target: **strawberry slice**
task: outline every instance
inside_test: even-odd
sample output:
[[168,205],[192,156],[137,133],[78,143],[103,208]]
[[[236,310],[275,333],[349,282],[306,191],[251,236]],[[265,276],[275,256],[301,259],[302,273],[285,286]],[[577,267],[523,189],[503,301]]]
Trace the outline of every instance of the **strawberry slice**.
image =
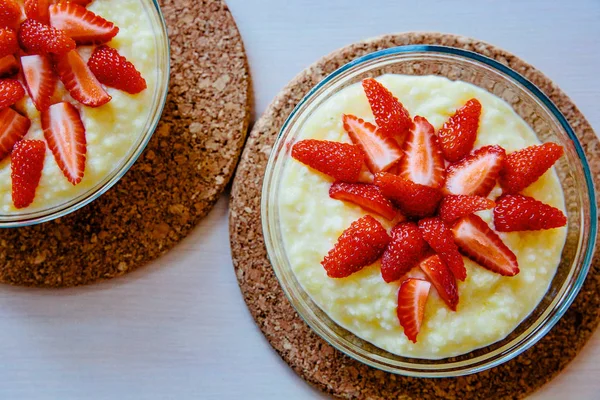
[[2,0],[0,3],[0,27],[17,28],[22,16],[21,8],[19,4],[16,0]]
[[41,117],[42,127],[44,131],[44,135],[49,147],[52,152],[57,163],[64,175],[74,186],[80,183],[84,175],[86,159],[86,145],[85,128],[81,120],[78,110],[71,104],[66,102],[62,102],[50,106],[47,110],[42,112]]
[[464,281],[467,275],[463,258],[458,249],[451,231],[447,227],[441,219],[437,218],[427,218],[419,221],[419,228],[424,239],[440,257],[457,279]]
[[27,17],[38,21],[44,24],[49,24],[49,8],[50,0],[24,0],[25,13]]
[[21,25],[18,35],[19,42],[24,49],[30,53],[41,54],[64,54],[76,48],[76,43],[63,32],[52,27],[43,24],[33,19],[26,19]]
[[25,91],[23,87],[19,81],[12,79],[0,79],[0,110],[13,105],[25,96]]
[[491,209],[495,206],[495,202],[485,197],[477,196],[455,195],[447,195],[441,202],[438,212],[441,219],[447,223],[452,223],[458,219],[465,216],[482,210]]
[[330,187],[329,194],[331,198],[343,201],[347,201],[356,204],[366,210],[378,214],[391,221],[395,218],[398,212],[390,201],[382,195],[380,188],[374,185],[369,184],[355,183],[336,182]]
[[378,128],[384,137],[395,137],[399,139],[401,144],[413,124],[408,112],[395,96],[379,82],[372,78],[368,78],[361,81],[375,119]]
[[420,262],[419,266],[436,289],[442,299],[452,311],[456,311],[459,300],[458,289],[455,277],[447,265],[444,263],[439,255],[433,255]]
[[554,164],[564,153],[563,147],[554,143],[547,143],[540,145],[536,145],[508,154],[505,159],[503,165],[500,175],[500,183],[505,193],[518,193],[539,179],[547,170],[551,168]]
[[464,106],[457,110],[453,116],[448,120],[438,132],[441,149],[446,160],[453,162],[458,161],[472,151],[477,135],[481,110],[481,104],[477,99],[473,98],[467,102]]
[[77,51],[74,50],[57,58],[55,67],[60,79],[73,98],[83,104],[90,107],[99,107],[109,102],[112,98],[104,89],[88,67]]
[[402,283],[398,292],[398,297],[397,316],[407,338],[414,343],[416,343],[418,334],[420,330],[424,316],[426,303],[429,293],[431,287],[431,283],[420,279],[411,278],[406,280]]
[[392,174],[383,172],[375,175],[374,183],[381,188],[384,196],[389,198],[395,202],[403,213],[409,216],[420,218],[432,215],[436,210],[438,205],[442,198],[442,194],[440,190],[427,186],[421,185]]
[[0,77],[4,77],[9,76],[16,74],[19,70],[19,65],[17,60],[14,55],[11,55],[0,58]]
[[136,94],[146,89],[147,85],[145,80],[135,66],[124,57],[119,54],[116,49],[105,46],[101,46],[96,48],[88,62],[90,69],[102,84],[119,89],[131,94]]
[[7,28],[0,28],[0,59],[6,56],[15,54],[19,50],[19,46],[16,33],[14,30]]
[[119,28],[112,23],[90,11],[80,5],[70,2],[62,2],[50,6],[49,10],[50,16],[50,25],[55,28],[63,31],[79,45],[101,44],[109,41],[118,34]]
[[410,130],[404,145],[404,155],[399,164],[399,171],[398,175],[403,178],[419,184],[438,188],[442,186],[444,182],[446,173],[445,163],[434,132],[434,128],[424,117],[415,116],[413,128]]
[[517,259],[515,255],[503,242],[496,232],[491,229],[486,222],[476,215],[470,215],[460,219],[454,226],[452,230],[456,243],[462,252],[464,254],[472,260],[490,271],[506,276],[513,276],[519,273],[519,269]]
[[46,55],[31,55],[21,57],[21,62],[24,78],[28,92],[38,110],[43,111],[49,107],[56,87],[57,79],[54,73],[51,61]]
[[488,196],[495,185],[498,176],[500,172],[505,155],[504,149],[497,145],[491,145],[482,147],[476,150],[457,163],[449,166],[447,172],[447,177],[444,192],[447,194]]
[[551,229],[565,226],[568,220],[561,210],[541,202],[533,198],[521,195],[503,195],[498,201],[497,205],[494,210],[494,224],[496,229],[501,232],[526,231]]
[[385,282],[389,283],[398,280],[412,269],[426,253],[429,247],[423,238],[417,225],[412,222],[404,222],[395,226],[390,232],[392,239],[382,256],[381,263],[381,273]]
[[90,4],[93,0],[53,0],[53,4],[66,3],[72,3],[77,4],[81,6],[85,7]]
[[8,156],[12,150],[14,145],[26,135],[30,127],[31,123],[27,117],[23,116],[11,108],[6,108],[0,111],[0,160],[1,160]]
[[366,156],[366,162],[371,172],[375,173],[387,170],[395,164],[402,156],[402,151],[395,140],[385,136],[373,125],[353,115],[343,115],[343,122],[344,128],[349,135],[352,142],[360,147],[364,152]]
[[390,239],[385,229],[378,221],[371,216],[367,215],[352,223],[349,228],[345,230],[339,238],[333,249],[332,248],[321,263],[325,269],[329,277],[334,278],[343,278],[348,276],[375,262],[381,256],[389,242]]
[[297,142],[293,145],[291,154],[293,158],[310,167],[337,180],[348,182],[356,182],[359,178],[364,160],[364,153],[356,146],[349,144],[337,142],[309,139]]
[[42,174],[46,151],[46,145],[44,141],[38,140],[21,140],[15,144],[12,152],[11,159],[12,200],[15,207],[19,209],[28,207],[34,201],[36,190],[39,184]]

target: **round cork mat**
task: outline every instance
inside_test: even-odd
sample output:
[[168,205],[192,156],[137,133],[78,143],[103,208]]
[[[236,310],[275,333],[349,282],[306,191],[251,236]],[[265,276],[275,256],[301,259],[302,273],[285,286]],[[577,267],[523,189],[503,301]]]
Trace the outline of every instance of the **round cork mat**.
[[582,143],[594,174],[596,187],[600,187],[600,144],[589,124],[568,97],[547,78],[531,66],[514,56],[489,44],[463,37],[436,33],[404,33],[380,37],[348,46],[323,58],[297,76],[274,100],[252,130],[234,180],[230,217],[231,246],[236,273],[242,293],[252,315],[269,342],[284,360],[305,380],[324,392],[340,398],[397,399],[518,399],[527,396],[557,375],[585,344],[600,321],[600,250],[596,252],[588,278],[574,303],[555,327],[540,342],[520,356],[496,368],[477,374],[457,378],[435,379],[413,378],[391,374],[367,366],[347,356],[330,346],[307,326],[294,310],[281,289],[268,260],[262,233],[260,215],[261,186],[268,157],[279,129],[294,107],[309,90],[327,75],[353,59],[384,48],[412,44],[435,44],[457,47],[477,52],[501,62],[522,74],[544,91],[563,112]]
[[242,41],[233,18],[224,2],[219,0],[161,0],[161,7],[168,26],[171,49],[171,81],[165,110],[155,133],[143,154],[126,175],[108,192],[84,208],[58,220],[30,227],[0,230],[0,281],[17,285],[48,287],[65,287],[87,284],[97,280],[116,277],[141,266],[165,253],[186,236],[199,221],[209,212],[231,178],[243,146],[248,128],[251,108],[251,85],[248,65]]

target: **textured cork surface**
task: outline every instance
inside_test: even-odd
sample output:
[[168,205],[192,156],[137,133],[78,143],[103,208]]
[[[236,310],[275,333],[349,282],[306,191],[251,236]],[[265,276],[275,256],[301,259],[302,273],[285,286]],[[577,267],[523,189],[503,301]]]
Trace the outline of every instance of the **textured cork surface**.
[[168,26],[171,49],[171,82],[166,106],[160,123],[146,150],[120,182],[100,198],[82,209],[58,220],[31,227],[0,230],[0,281],[17,285],[49,287],[63,287],[87,284],[97,280],[116,277],[141,266],[165,253],[188,234],[201,218],[209,212],[231,178],[244,143],[250,118],[251,86],[248,65],[241,38],[227,6],[221,0],[162,0],[161,5]]
[[596,187],[600,187],[600,144],[591,127],[570,99],[545,76],[518,58],[489,44],[458,36],[429,33],[407,33],[380,37],[348,46],[323,58],[296,77],[275,99],[254,127],[244,151],[234,181],[230,215],[231,246],[237,278],[246,303],[257,324],[275,350],[302,378],[322,391],[339,398],[384,399],[519,399],[525,397],[553,378],[573,359],[593,333],[600,320],[600,251],[597,250],[588,278],[576,300],[565,315],[549,334],[524,354],[501,366],[478,374],[453,379],[421,379],[399,376],[373,369],[354,360],[331,347],[308,327],[293,309],[280,287],[268,260],[261,229],[260,212],[261,185],[268,157],[276,136],[285,119],[307,91],[335,69],[364,54],[390,47],[411,44],[441,44],[475,51],[504,63],[525,76],[545,92],[564,113],[583,145],[594,174]]

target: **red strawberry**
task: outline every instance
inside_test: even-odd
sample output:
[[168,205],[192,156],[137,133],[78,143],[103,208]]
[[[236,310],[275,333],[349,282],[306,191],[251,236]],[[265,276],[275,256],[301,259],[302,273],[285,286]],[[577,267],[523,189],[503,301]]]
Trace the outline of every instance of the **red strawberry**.
[[381,255],[388,244],[390,239],[385,229],[378,221],[371,216],[367,215],[352,223],[349,228],[345,230],[339,238],[333,249],[332,248],[321,263],[327,272],[327,275],[332,278],[344,278],[375,262]]
[[504,149],[497,145],[491,145],[482,147],[474,151],[459,162],[448,167],[447,176],[444,192],[448,194],[487,196],[496,184],[496,180],[500,172],[505,155]]
[[395,226],[390,232],[392,239],[382,256],[381,263],[381,273],[384,281],[389,283],[398,280],[413,268],[426,253],[429,247],[422,237],[418,227],[414,222],[404,222]]
[[16,33],[14,30],[7,28],[0,28],[0,58],[2,58],[9,55],[13,55],[15,53],[19,50],[19,46]]
[[20,21],[22,15],[21,8],[18,2],[14,0],[2,0],[0,3],[0,27],[4,27],[17,28]]
[[403,282],[399,289],[398,296],[397,316],[407,338],[416,344],[418,334],[420,330],[425,311],[426,302],[429,294],[431,283],[424,280],[411,278]]
[[524,231],[552,229],[567,225],[567,219],[561,210],[541,202],[533,198],[520,195],[503,195],[498,201],[494,211],[494,223],[496,230],[501,232]]
[[50,17],[50,23],[52,27],[62,30],[80,45],[87,44],[99,44],[108,42],[119,33],[119,28],[112,23],[97,15],[80,5],[69,2],[62,2],[62,3],[51,5],[49,9]]
[[6,108],[0,111],[0,160],[1,160],[10,154],[14,145],[25,136],[30,127],[31,123],[27,117],[23,116],[11,108]]
[[436,289],[442,299],[452,311],[456,311],[459,300],[458,289],[455,277],[447,265],[444,263],[439,255],[433,255],[420,262],[419,266]]
[[415,116],[413,128],[410,131],[404,144],[404,155],[399,164],[399,176],[416,183],[424,185],[438,188],[442,186],[444,182],[446,174],[445,163],[436,137],[434,132],[434,128],[424,117]]
[[364,152],[366,156],[366,162],[370,170],[375,173],[387,170],[395,164],[402,156],[402,151],[395,140],[385,136],[373,125],[353,115],[343,115],[343,122],[344,128],[349,135],[353,143],[359,146]]
[[396,216],[398,212],[390,201],[382,195],[380,188],[372,184],[355,183],[335,182],[330,188],[329,193],[330,197],[334,199],[351,202],[358,205],[364,209],[380,215],[389,220],[393,220]]
[[56,87],[57,79],[54,73],[51,61],[47,56],[42,55],[21,56],[21,63],[23,71],[23,75],[29,94],[38,110],[43,111],[47,109],[50,105],[52,97]]
[[293,145],[291,154],[293,158],[308,166],[337,180],[348,182],[355,182],[358,180],[365,157],[361,150],[356,146],[350,144],[328,141],[324,141],[312,139],[299,141]]
[[373,113],[377,125],[383,136],[388,137],[397,137],[402,141],[405,136],[411,128],[413,124],[408,112],[393,94],[377,81],[371,78],[362,80],[362,84]]
[[28,18],[34,19],[40,22],[45,24],[49,24],[49,8],[50,0],[24,0],[25,13]]
[[441,219],[447,223],[451,223],[462,217],[479,211],[493,208],[495,205],[494,201],[484,197],[478,196],[454,195],[447,195],[441,202],[438,212]]
[[105,46],[101,46],[96,48],[88,62],[88,65],[90,69],[102,84],[122,90],[131,94],[136,94],[146,89],[147,85],[145,80],[135,66],[124,57],[119,54],[116,49]]
[[563,147],[554,143],[547,143],[540,145],[536,145],[508,154],[504,161],[502,170],[500,174],[500,183],[505,193],[518,193],[536,181],[563,155],[564,151]]
[[53,0],[53,4],[66,3],[72,3],[80,5],[84,7],[90,4],[93,0]]
[[462,252],[468,257],[480,265],[489,270],[505,276],[513,276],[519,273],[519,269],[517,259],[515,255],[502,241],[496,232],[489,228],[488,224],[479,217],[475,215],[470,215],[460,219],[452,229],[455,241]]
[[33,19],[26,19],[21,25],[18,35],[19,42],[24,49],[31,53],[42,54],[64,54],[76,48],[76,43],[63,32],[52,27],[43,24]]
[[23,87],[19,81],[12,79],[0,79],[0,110],[10,106],[14,104],[25,96],[25,91]]
[[460,160],[472,151],[477,135],[479,124],[479,120],[481,113],[481,104],[477,99],[473,98],[467,102],[464,106],[457,110],[453,116],[448,120],[438,132],[439,139],[441,148],[445,158],[452,163]]
[[62,102],[50,106],[47,110],[42,112],[41,117],[42,127],[44,131],[44,135],[49,147],[52,152],[57,163],[64,175],[73,185],[77,185],[82,179],[84,175],[86,159],[86,145],[85,128],[81,120],[78,110],[71,104],[66,102]]
[[455,277],[463,282],[467,275],[462,256],[459,251],[451,231],[446,226],[443,221],[438,218],[427,218],[419,221],[419,228],[424,239],[440,257],[449,268]]
[[41,178],[45,157],[46,149],[46,145],[44,141],[38,140],[21,140],[15,144],[12,152],[11,159],[12,197],[14,206],[18,209],[28,207],[34,200],[36,190]]
[[99,107],[107,103],[111,100],[111,96],[107,93],[90,70],[77,51],[74,50],[57,58],[56,70],[65,87],[74,99],[87,106],[92,107]]
[[13,55],[9,55],[2,58],[0,58],[0,77],[4,77],[16,74],[19,70],[19,65],[17,59]]
[[375,175],[375,179],[374,183],[382,189],[383,195],[393,200],[400,208],[403,213],[409,216],[421,218],[433,214],[442,198],[442,192],[435,188],[414,183],[392,174],[388,173],[380,173]]

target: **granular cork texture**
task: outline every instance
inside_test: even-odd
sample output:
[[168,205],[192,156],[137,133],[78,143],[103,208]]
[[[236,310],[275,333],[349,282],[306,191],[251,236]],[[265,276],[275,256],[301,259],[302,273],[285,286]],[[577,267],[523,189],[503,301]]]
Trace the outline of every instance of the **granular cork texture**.
[[518,399],[526,397],[554,377],[573,359],[593,333],[600,320],[600,251],[596,250],[593,264],[582,290],[569,310],[549,334],[522,355],[496,368],[465,377],[441,379],[420,379],[391,374],[369,367],[346,356],[329,345],[311,330],[296,313],[281,289],[268,260],[261,228],[260,211],[261,186],[268,157],[279,129],[294,107],[312,87],[337,68],[360,56],[386,48],[411,44],[436,44],[457,47],[477,52],[503,63],[525,76],[545,92],[565,115],[583,145],[592,169],[596,187],[600,187],[600,144],[591,127],[577,108],[563,92],[541,73],[515,56],[486,43],[463,37],[436,33],[405,33],[385,36],[351,45],[328,55],[298,75],[275,99],[253,129],[246,146],[234,181],[230,215],[230,229],[231,245],[236,273],[243,296],[255,321],[275,350],[302,378],[324,392],[340,398],[382,399]]
[[231,178],[243,146],[249,123],[251,104],[251,86],[248,65],[242,41],[232,16],[224,2],[217,0],[162,0],[161,5],[168,27],[171,49],[171,79],[167,103],[160,123],[146,150],[126,175],[108,192],[81,210],[55,221],[25,228],[0,230],[0,281],[17,285],[45,287],[64,287],[80,285],[125,274],[164,254],[187,235],[203,216],[209,212]]

